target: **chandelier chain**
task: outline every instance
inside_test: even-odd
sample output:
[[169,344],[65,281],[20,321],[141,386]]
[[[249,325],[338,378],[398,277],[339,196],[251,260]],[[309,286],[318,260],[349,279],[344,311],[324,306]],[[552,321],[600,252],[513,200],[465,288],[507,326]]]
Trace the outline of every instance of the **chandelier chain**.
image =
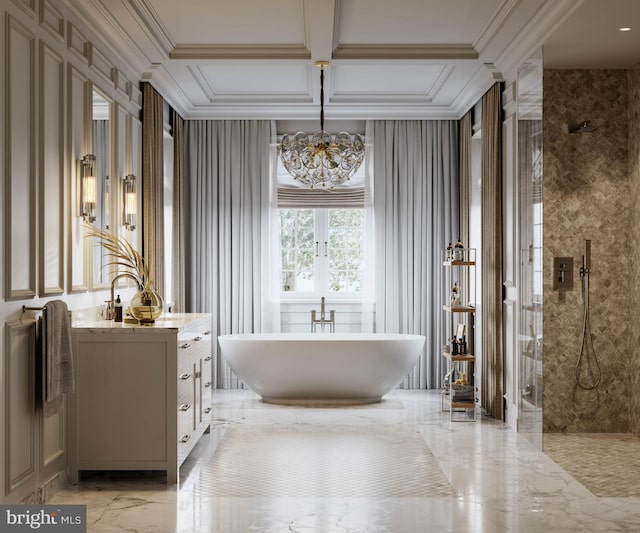
[[341,185],[348,181],[356,173],[364,158],[364,141],[360,135],[343,132],[333,135],[324,130],[324,67],[328,66],[328,62],[319,60],[316,64],[320,69],[320,131],[309,137],[305,132],[299,132],[294,135],[284,134],[279,145],[280,158],[288,173],[298,182],[311,188],[320,187],[327,189],[333,189],[335,185]]
[[321,66],[320,79],[320,130],[324,132],[324,66]]

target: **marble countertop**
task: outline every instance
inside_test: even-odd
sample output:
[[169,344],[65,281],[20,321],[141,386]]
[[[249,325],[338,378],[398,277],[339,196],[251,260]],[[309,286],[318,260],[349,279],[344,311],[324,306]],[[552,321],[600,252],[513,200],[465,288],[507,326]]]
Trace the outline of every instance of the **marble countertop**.
[[191,326],[200,320],[204,321],[211,318],[211,314],[205,313],[164,313],[151,325],[129,324],[124,322],[118,323],[111,320],[100,320],[89,322],[75,322],[71,325],[74,330],[79,332],[108,333],[114,332],[121,333],[158,332],[165,332],[168,330],[177,330],[179,331]]

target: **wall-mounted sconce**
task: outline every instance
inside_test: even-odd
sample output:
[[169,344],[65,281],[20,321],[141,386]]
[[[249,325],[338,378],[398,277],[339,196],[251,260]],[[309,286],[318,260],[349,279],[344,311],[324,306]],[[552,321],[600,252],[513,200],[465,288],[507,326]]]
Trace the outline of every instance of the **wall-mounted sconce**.
[[93,223],[96,219],[97,193],[96,162],[95,156],[91,154],[87,154],[82,158],[81,165],[80,194],[80,216],[82,216],[85,222]]
[[123,226],[130,231],[135,230],[136,226],[137,206],[136,183],[136,179],[135,175],[130,174],[123,178],[122,187],[123,195],[122,200]]

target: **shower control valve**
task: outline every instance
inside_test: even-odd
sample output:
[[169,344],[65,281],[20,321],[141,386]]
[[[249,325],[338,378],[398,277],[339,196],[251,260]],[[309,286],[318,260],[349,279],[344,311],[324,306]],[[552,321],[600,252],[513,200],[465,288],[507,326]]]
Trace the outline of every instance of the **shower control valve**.
[[573,290],[573,257],[554,257],[553,270],[553,290]]

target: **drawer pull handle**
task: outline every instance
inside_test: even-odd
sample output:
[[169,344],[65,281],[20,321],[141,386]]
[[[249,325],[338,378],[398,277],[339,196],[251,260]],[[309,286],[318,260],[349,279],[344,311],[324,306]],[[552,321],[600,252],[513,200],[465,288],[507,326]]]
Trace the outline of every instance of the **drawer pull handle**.
[[202,337],[201,336],[197,336],[192,340],[196,342],[203,340],[202,339]]
[[204,332],[203,335],[210,335],[210,331],[208,330]]
[[204,386],[207,388],[207,387],[211,387],[212,383],[209,381],[210,382],[206,382]]
[[179,410],[183,412],[187,411],[191,408],[191,404],[186,403],[179,406]]
[[182,436],[179,441],[181,443],[185,443],[189,441],[190,437],[191,436],[187,434]]
[[210,413],[212,409],[211,407],[207,407],[204,411],[206,414]]
[[181,380],[186,380],[190,379],[191,375],[191,373],[184,373],[179,376],[180,381]]
[[212,360],[212,356],[208,355],[210,356],[206,356],[204,359],[205,363],[206,361],[210,361]]
[[188,343],[185,343],[181,345],[180,346],[181,349],[188,349],[191,345],[191,344],[187,342]]

